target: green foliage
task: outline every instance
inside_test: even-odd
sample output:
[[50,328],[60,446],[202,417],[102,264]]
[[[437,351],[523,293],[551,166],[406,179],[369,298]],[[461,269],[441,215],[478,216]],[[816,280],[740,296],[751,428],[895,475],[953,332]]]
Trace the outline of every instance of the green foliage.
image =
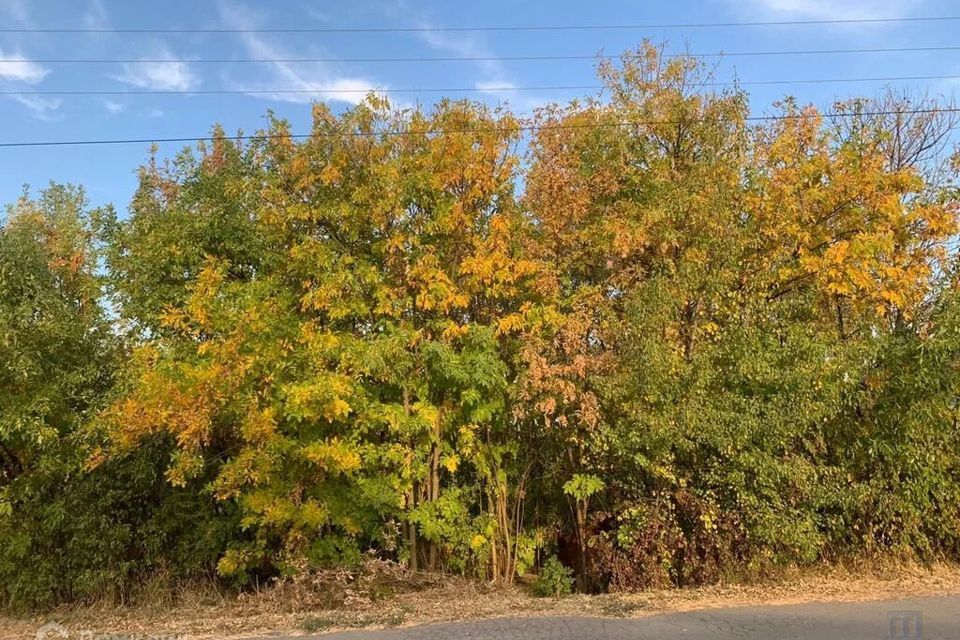
[[533,594],[538,597],[561,597],[569,595],[572,591],[573,585],[573,570],[563,565],[555,556],[551,556],[544,563],[537,578],[532,587]]
[[576,474],[562,486],[563,490],[566,494],[575,498],[576,500],[585,501],[602,490],[605,486],[604,480],[594,475]]
[[163,587],[173,592],[184,582],[210,573],[230,539],[234,538],[238,520],[195,487],[173,488],[163,476],[167,447],[157,443],[122,459],[115,460],[85,474],[77,466],[33,472],[10,487],[7,492],[11,513],[0,519],[0,576],[2,604],[17,610],[52,606],[64,601],[106,601],[127,602],[135,597],[137,587],[149,580],[165,580]]
[[52,460],[56,461],[61,441],[76,430],[85,410],[100,399],[110,383],[113,342],[103,310],[99,305],[99,280],[94,271],[97,258],[84,195],[80,189],[52,184],[34,201],[26,194],[8,210],[6,219],[0,228],[0,389],[0,486],[6,486],[28,471],[44,464],[46,452],[53,450]]
[[[906,127],[900,117],[917,106],[888,95],[877,110],[862,99],[836,105],[847,117],[835,123],[789,99],[776,105],[781,117],[749,127],[747,95],[736,89],[715,93],[705,65],[687,57],[664,60],[647,44],[599,68],[610,97],[551,106],[524,125],[507,111],[465,101],[399,111],[377,96],[339,114],[315,105],[312,135],[294,139],[287,123],[271,117],[263,135],[229,140],[216,128],[211,140],[166,162],[149,159],[127,215],[88,210],[82,190],[55,185],[12,206],[0,230],[0,592],[8,606],[28,607],[111,593],[126,599],[134,583],[156,573],[178,579],[211,572],[234,584],[358,564],[369,554],[420,570],[449,571],[508,582],[530,570],[544,549],[556,549],[583,590],[697,584],[772,565],[806,564],[858,553],[960,558],[960,322],[956,167],[926,145],[954,123],[932,103]],[[553,558],[544,565],[537,589],[554,596],[570,590],[570,571]]]
[[16,609],[53,606],[63,601],[108,598],[126,601],[137,583],[159,577],[175,582],[208,572],[236,531],[230,505],[217,505],[194,486],[178,490],[163,477],[171,445],[151,439],[139,450],[87,472],[86,464],[100,438],[87,424],[104,403],[111,389],[121,349],[108,321],[96,268],[98,252],[82,190],[53,184],[34,201],[25,196],[9,210],[0,237],[0,441],[0,605]]

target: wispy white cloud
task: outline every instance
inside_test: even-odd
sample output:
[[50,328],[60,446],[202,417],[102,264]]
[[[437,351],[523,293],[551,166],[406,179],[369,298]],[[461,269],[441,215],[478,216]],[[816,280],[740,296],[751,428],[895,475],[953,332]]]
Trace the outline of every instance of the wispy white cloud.
[[480,91],[488,93],[490,92],[509,91],[517,87],[516,83],[500,81],[479,81],[475,83],[475,88]]
[[[512,107],[527,111],[531,111],[551,101],[544,96],[510,90],[520,85],[512,79],[512,75],[502,62],[497,60],[481,59],[473,62],[479,77],[474,83],[474,87],[481,95],[491,98],[499,103],[509,103]],[[489,58],[495,56],[482,40],[475,36],[461,33],[454,34],[438,31],[419,31],[418,35],[426,45],[437,51],[467,58]],[[421,21],[421,27],[428,28],[434,25],[426,21]]]
[[[267,73],[259,74],[262,79],[256,80],[232,81],[237,89],[249,91],[276,88],[286,90],[294,90],[301,93],[251,94],[268,99],[279,101],[307,103],[316,100],[332,101],[356,104],[362,101],[367,93],[383,88],[362,77],[343,76],[332,73],[323,65],[315,64],[305,67],[283,62],[264,63]],[[242,36],[243,42],[248,54],[254,57],[274,59],[296,57],[288,51],[269,43],[264,39],[254,34],[247,33]]]
[[102,0],[88,0],[86,8],[82,15],[81,20],[84,26],[89,29],[101,29],[109,27],[108,13]]
[[7,54],[0,50],[0,80],[5,80],[23,82],[30,84],[36,84],[42,81],[49,73],[48,69],[18,53]]
[[109,114],[114,115],[124,112],[126,109],[126,105],[121,103],[116,102],[111,100],[104,100],[103,103],[104,108]]
[[63,115],[57,112],[62,104],[61,99],[53,99],[45,97],[33,95],[10,95],[12,99],[29,109],[34,117],[46,121],[52,121],[62,119]]
[[[12,87],[26,85],[35,85],[43,81],[51,71],[19,53],[6,53],[0,50],[0,82],[7,83]],[[61,100],[42,97],[35,95],[25,95],[9,94],[9,98],[28,108],[34,116],[43,120],[53,120],[62,117],[55,113],[62,104]]]
[[[240,80],[225,76],[224,81],[233,89],[243,91],[255,91],[272,88],[297,91],[301,93],[251,93],[250,95],[276,101],[307,103],[318,100],[356,104],[362,101],[369,92],[386,91],[386,86],[360,76],[337,74],[327,65],[316,63],[302,65],[280,62],[271,62],[258,65],[260,72]],[[265,59],[287,59],[301,57],[311,57],[308,52],[294,52],[269,39],[253,33],[241,33],[240,39],[249,57]],[[220,0],[220,16],[228,28],[241,29],[256,28],[259,21],[254,13],[239,3]]]
[[795,18],[822,20],[849,20],[905,17],[913,13],[926,0],[899,0],[893,1],[871,0],[726,0],[726,2],[746,12],[752,12],[759,10],[767,14]]
[[[139,62],[124,64],[124,74],[112,76],[117,80],[138,88],[165,91],[186,91],[197,88],[201,83],[200,79],[193,71],[188,63],[177,59],[167,48],[161,48],[156,55],[150,57]],[[165,60],[170,62],[159,62]]]
[[[491,57],[489,49],[475,36],[459,33],[455,36],[439,31],[421,31],[417,33],[427,45],[436,50],[457,55],[461,57]],[[474,63],[483,73],[487,80],[505,80],[507,73],[501,62],[494,60],[479,60]],[[424,20],[421,25],[425,30],[435,26]]]
[[523,102],[522,94],[514,89],[519,86],[513,82],[493,80],[495,81],[478,81],[473,84],[478,93],[496,98],[498,100],[504,102],[516,103],[518,95]]
[[316,21],[324,23],[330,23],[332,20],[328,14],[319,10],[314,6],[308,3],[303,8],[307,16]]

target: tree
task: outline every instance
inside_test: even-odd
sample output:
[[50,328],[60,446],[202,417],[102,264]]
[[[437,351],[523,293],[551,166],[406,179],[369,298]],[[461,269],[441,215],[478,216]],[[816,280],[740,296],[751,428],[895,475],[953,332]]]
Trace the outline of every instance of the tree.
[[10,207],[0,229],[0,512],[0,606],[17,609],[51,606],[63,601],[112,597],[124,602],[138,585],[163,573],[173,580],[202,573],[224,548],[222,523],[233,519],[218,516],[194,489],[178,491],[166,484],[162,472],[169,449],[162,442],[150,441],[134,454],[116,460],[90,473],[84,466],[98,440],[96,417],[112,391],[124,346],[110,325],[111,310],[103,294],[99,266],[100,247],[94,232],[94,222],[104,211],[90,211],[82,188],[52,183],[34,199],[25,194]]
[[76,187],[53,184],[32,201],[26,192],[9,210],[0,231],[0,385],[5,391],[0,396],[0,486],[6,487],[41,464],[48,452],[55,458],[60,447],[75,433],[88,410],[95,406],[110,383],[113,341],[101,302],[99,277],[95,274],[97,255],[84,192]]
[[[135,358],[132,386],[109,412],[115,444],[121,451],[158,432],[174,436],[180,448],[168,477],[180,484],[213,463],[223,463],[213,488],[218,498],[240,502],[256,540],[229,554],[220,567],[228,574],[262,562],[307,557],[320,564],[357,556],[357,549],[374,543],[403,552],[414,569],[452,563],[509,579],[515,570],[520,516],[508,515],[510,497],[503,466],[512,448],[506,405],[513,332],[536,264],[518,257],[520,244],[510,236],[524,224],[512,197],[516,159],[510,148],[517,135],[514,120],[467,103],[444,103],[432,114],[393,112],[386,103],[373,99],[338,118],[317,106],[313,136],[299,145],[290,139],[285,122],[273,121],[268,137],[246,149],[221,137],[197,162],[184,155],[178,165],[183,176],[163,183],[168,200],[146,197],[158,178],[147,170],[130,222],[113,224],[114,257],[135,323],[150,330]],[[219,239],[219,227],[201,227],[212,238],[201,264],[184,271],[184,281],[156,300],[137,301],[137,290],[166,291],[171,255],[181,255],[183,216],[225,211],[250,227],[232,245]],[[489,499],[489,510],[477,502],[471,475]],[[244,245],[247,234],[265,241]]]

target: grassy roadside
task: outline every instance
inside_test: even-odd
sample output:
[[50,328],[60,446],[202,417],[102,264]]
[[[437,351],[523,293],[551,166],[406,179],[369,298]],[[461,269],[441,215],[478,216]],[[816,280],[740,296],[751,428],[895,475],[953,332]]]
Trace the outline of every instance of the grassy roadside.
[[721,584],[693,589],[663,589],[630,594],[576,595],[559,599],[533,598],[523,586],[506,587],[438,576],[404,576],[379,573],[358,578],[347,574],[326,575],[322,581],[286,583],[257,593],[229,596],[208,588],[184,591],[175,603],[159,601],[124,607],[101,605],[59,609],[40,616],[26,618],[0,617],[0,638],[32,638],[39,627],[54,620],[76,633],[145,635],[152,634],[176,634],[182,639],[249,637],[260,635],[321,633],[349,628],[379,628],[503,616],[566,615],[634,617],[697,609],[764,604],[793,604],[807,602],[851,602],[960,593],[960,565],[939,564],[929,567],[902,565],[831,567],[792,571],[752,584]]

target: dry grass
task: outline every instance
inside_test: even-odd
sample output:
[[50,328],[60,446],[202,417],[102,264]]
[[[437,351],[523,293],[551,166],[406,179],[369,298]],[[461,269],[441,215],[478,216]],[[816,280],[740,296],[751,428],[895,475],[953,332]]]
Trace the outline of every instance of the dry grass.
[[391,565],[379,565],[359,574],[337,572],[281,584],[257,593],[231,596],[204,588],[182,593],[174,606],[164,599],[131,607],[91,606],[58,610],[32,619],[0,618],[0,638],[31,638],[38,627],[54,619],[74,631],[91,630],[96,633],[149,634],[177,634],[184,639],[250,637],[258,635],[319,633],[348,628],[379,628],[445,621],[507,616],[572,615],[622,617],[640,617],[658,613],[753,604],[789,604],[811,602],[880,600],[911,596],[960,594],[960,566],[943,564],[933,566],[858,564],[786,572],[754,584],[722,584],[694,589],[654,590],[635,594],[577,595],[561,599],[533,599],[523,587],[507,587],[433,575],[412,575]]

